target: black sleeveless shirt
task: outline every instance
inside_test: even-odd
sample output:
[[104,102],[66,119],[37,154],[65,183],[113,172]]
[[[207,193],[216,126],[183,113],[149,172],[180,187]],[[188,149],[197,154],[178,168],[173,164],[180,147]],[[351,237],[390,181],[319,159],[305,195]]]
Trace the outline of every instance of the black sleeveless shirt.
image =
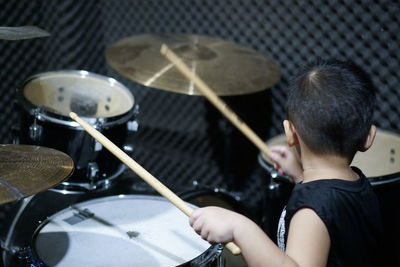
[[278,245],[284,251],[291,220],[296,211],[302,208],[309,208],[313,209],[323,222],[327,228],[329,233],[331,244],[328,259],[327,266],[379,266],[378,257],[379,259],[380,242],[383,230],[378,200],[369,182],[363,173],[358,169],[353,166],[353,170],[361,177],[356,181],[347,181],[336,179],[320,180],[304,183],[296,184],[293,190],[288,202],[281,215],[279,222],[277,237]]

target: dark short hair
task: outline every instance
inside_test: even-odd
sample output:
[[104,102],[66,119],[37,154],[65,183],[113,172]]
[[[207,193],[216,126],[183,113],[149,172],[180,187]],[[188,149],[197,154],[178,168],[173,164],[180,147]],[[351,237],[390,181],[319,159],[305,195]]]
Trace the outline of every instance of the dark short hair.
[[375,88],[368,74],[354,63],[334,60],[328,61],[319,60],[305,67],[299,75],[293,79],[289,87],[287,103],[286,107],[288,118],[294,125],[299,135],[305,143],[312,151],[323,154],[333,154],[343,156],[352,157],[363,145],[369,132],[372,122],[373,111],[375,106]]

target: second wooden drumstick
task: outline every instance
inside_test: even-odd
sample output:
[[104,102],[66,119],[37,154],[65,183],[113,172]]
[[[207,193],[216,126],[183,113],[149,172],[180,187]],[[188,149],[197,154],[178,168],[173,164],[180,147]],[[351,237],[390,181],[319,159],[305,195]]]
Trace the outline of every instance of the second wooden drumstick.
[[249,126],[245,123],[228,107],[226,103],[219,98],[210,87],[186,66],[181,59],[178,58],[176,54],[167,47],[167,45],[163,44],[160,52],[188,79],[192,81],[196,86],[199,91],[227,118],[251,141],[265,154],[270,158],[271,156],[271,151],[263,141],[253,132]]
[[[112,153],[139,176],[147,183],[158,192],[167,199],[184,213],[189,217],[193,211],[193,210],[189,205],[158,180],[117,146],[107,138],[88,123],[81,119],[78,115],[73,112],[69,112],[69,116],[79,124],[87,132],[107,149]],[[224,246],[232,252],[232,254],[237,255],[241,253],[240,248],[231,241]]]

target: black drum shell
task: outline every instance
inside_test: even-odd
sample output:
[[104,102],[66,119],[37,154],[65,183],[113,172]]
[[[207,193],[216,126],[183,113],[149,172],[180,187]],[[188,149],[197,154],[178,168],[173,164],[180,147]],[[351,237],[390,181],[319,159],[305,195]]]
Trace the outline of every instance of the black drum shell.
[[212,206],[216,206],[231,210],[237,212],[241,213],[245,213],[244,207],[240,204],[240,197],[223,189],[217,188],[211,189],[213,188],[195,188],[193,189],[189,189],[183,192],[179,193],[179,195],[182,199],[195,205],[199,207]]
[[[75,169],[68,181],[79,183],[88,183],[88,177],[87,168],[89,163],[94,162],[98,163],[99,173],[99,179],[103,179],[112,175],[121,164],[112,153],[103,147],[99,151],[95,151],[96,142],[94,138],[87,133],[81,127],[71,127],[54,123],[50,121],[44,121],[36,120],[36,124],[44,128],[38,140],[34,140],[29,136],[30,126],[34,123],[35,118],[26,112],[21,112],[21,122],[19,143],[23,144],[38,145],[53,148],[67,153],[73,160],[75,165]],[[99,131],[118,147],[123,147],[127,134],[126,124],[121,124],[102,129]]]
[[[117,115],[106,117],[81,117],[114,143],[118,147],[123,148],[129,131],[128,123],[134,122],[137,127],[136,117],[138,113],[138,107],[132,94],[124,85],[111,78],[86,71],[70,70],[63,70],[36,74],[25,80],[23,84],[17,91],[17,107],[20,114],[18,128],[15,138],[15,143],[45,146],[59,150],[67,154],[73,159],[75,166],[74,172],[68,180],[62,183],[62,187],[70,190],[85,191],[89,189],[96,189],[110,182],[110,177],[114,178],[124,170],[124,165],[74,121],[65,114],[58,113],[49,108],[35,105],[26,98],[24,94],[25,87],[31,82],[40,81],[41,78],[68,76],[74,82],[79,83],[83,72],[85,77],[89,77],[97,83],[90,87],[91,91],[98,90],[96,85],[100,84],[106,87],[111,87],[110,92],[122,92],[118,94],[129,96],[132,109],[122,111]],[[53,90],[56,85],[52,84],[47,87]],[[64,87],[64,91],[68,92],[68,87]],[[110,105],[118,106],[111,101]],[[76,100],[71,99],[71,105]],[[31,129],[36,129],[33,135]]]

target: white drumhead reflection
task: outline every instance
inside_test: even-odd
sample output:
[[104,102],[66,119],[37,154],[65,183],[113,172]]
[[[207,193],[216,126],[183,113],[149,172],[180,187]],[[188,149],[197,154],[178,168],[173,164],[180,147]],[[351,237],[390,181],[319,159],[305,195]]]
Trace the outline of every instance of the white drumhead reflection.
[[189,225],[187,216],[162,197],[142,196],[131,195],[120,197],[105,197],[81,203],[56,213],[37,230],[33,244],[35,252],[43,262],[51,266],[175,266],[189,261],[202,254],[209,248],[210,244],[203,240],[193,230]]

